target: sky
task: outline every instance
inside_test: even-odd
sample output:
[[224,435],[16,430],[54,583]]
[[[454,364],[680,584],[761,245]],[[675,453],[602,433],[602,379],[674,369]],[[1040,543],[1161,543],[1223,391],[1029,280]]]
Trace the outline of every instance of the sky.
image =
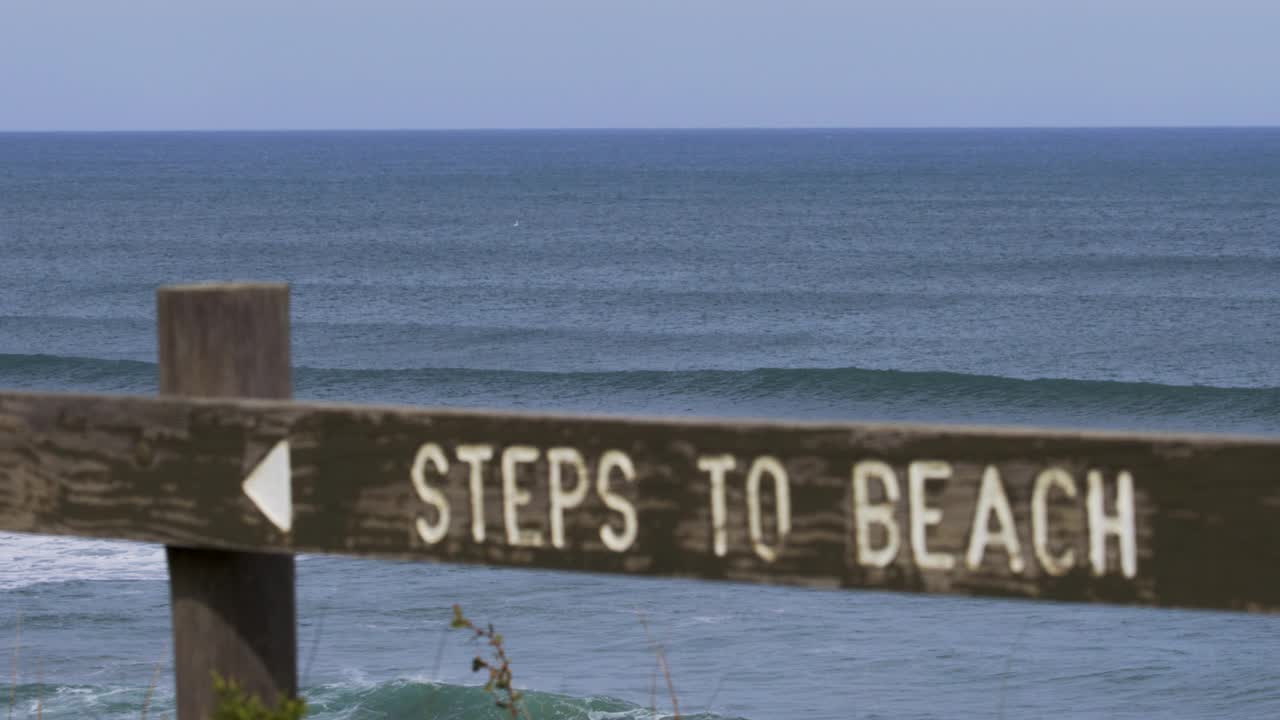
[[1280,0],[466,0],[185,0],[0,0],[0,130],[328,129],[527,128],[1280,125]]

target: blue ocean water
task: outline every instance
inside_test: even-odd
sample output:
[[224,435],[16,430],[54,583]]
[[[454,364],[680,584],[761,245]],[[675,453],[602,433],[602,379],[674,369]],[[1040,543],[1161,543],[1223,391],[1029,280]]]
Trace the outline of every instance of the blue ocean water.
[[[155,392],[154,290],[158,284],[215,279],[285,280],[292,284],[297,397],[337,400],[643,414],[926,421],[1268,434],[1280,431],[1280,129],[625,131],[359,133],[0,134],[0,388]],[[1280,716],[1280,625],[1273,617],[843,592],[307,557],[298,561],[302,678],[316,718],[494,717],[469,663],[478,648],[446,630],[453,602],[503,632],[535,718],[659,718],[672,712],[644,627],[665,646],[682,713],[710,718],[1272,718]],[[142,545],[3,534],[0,538],[0,639],[18,644],[14,717],[135,718],[145,702],[156,717],[170,704],[168,599],[162,551]],[[146,701],[157,663],[162,679]]]

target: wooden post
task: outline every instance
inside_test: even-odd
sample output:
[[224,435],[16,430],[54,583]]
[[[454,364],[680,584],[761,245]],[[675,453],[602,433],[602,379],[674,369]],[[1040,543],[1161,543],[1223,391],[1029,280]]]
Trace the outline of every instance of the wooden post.
[[[208,720],[214,710],[213,673],[236,681],[244,690],[271,704],[279,697],[297,695],[294,556],[171,547],[166,548],[170,578],[176,685],[176,704],[178,720]],[[160,393],[206,397],[290,398],[291,394],[288,289],[284,284],[211,284],[160,288],[157,294]]]

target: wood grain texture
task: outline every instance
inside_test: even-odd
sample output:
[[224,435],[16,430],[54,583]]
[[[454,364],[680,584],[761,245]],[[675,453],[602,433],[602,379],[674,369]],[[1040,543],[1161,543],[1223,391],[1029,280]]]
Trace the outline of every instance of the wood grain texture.
[[205,397],[290,398],[292,393],[290,355],[288,286],[284,284],[260,283],[210,283],[161,287],[157,292],[157,332],[159,363],[159,388],[161,393]]
[[[674,421],[569,417],[272,402],[39,395],[0,393],[0,529],[136,539],[197,547],[290,553],[306,552],[836,587],[1275,612],[1280,604],[1280,440],[1198,436],[1131,435],[942,427]],[[292,446],[294,527],[281,533],[240,493],[239,482],[278,440],[287,438]],[[881,568],[863,561],[866,550],[885,549],[889,531],[873,524],[860,548],[852,469],[867,460],[885,463],[897,477],[899,497],[885,512],[898,531],[900,548]],[[977,566],[967,565],[982,478],[992,467],[999,476],[1023,565],[1011,570],[1012,549],[989,540]],[[564,510],[564,548],[551,546],[549,449],[570,447],[582,455],[592,485],[578,506]],[[788,475],[791,530],[780,541],[774,481],[766,473],[759,484],[760,540],[777,556],[768,561],[753,547],[748,509],[748,470],[759,456],[773,457]],[[1101,575],[1091,561],[1093,521],[1116,516],[1121,474],[1132,477],[1134,573],[1124,573],[1119,534],[1102,533]],[[636,510],[635,539],[620,553],[607,547],[602,527],[617,537],[627,530],[626,518],[596,490],[596,476],[606,451],[623,452],[635,466],[633,483],[614,468],[609,487]],[[513,546],[508,537],[502,458],[513,446],[535,450],[536,462],[512,464],[515,490],[529,493],[527,504],[513,506],[518,529],[541,534],[541,547]],[[451,522],[438,542],[428,543],[419,525],[438,528],[440,515],[411,479],[414,461],[428,442],[437,445],[449,468],[423,463],[424,484],[447,501]],[[736,468],[725,475],[725,556],[716,555],[711,484],[698,459],[732,455]],[[474,541],[470,465],[459,458],[459,446],[491,445],[493,457],[481,467],[483,542]],[[946,462],[950,478],[921,482],[916,519],[939,513],[915,538],[909,476],[926,461]],[[1038,524],[1035,485],[1048,468],[1068,477],[1043,494]],[[1098,476],[1100,516],[1090,515],[1088,476]],[[868,505],[887,504],[883,483],[870,483]],[[932,560],[951,558],[951,569],[928,568],[916,553],[926,550]],[[1043,548],[1061,572],[1051,572],[1035,551],[1037,526]],[[570,491],[577,485],[576,470],[565,465],[560,483]],[[990,512],[987,533],[995,537],[1003,524]]]
[[[196,539],[171,541],[166,551],[170,580],[178,720],[207,720],[214,712],[213,674],[230,679],[269,704],[279,697],[297,695],[294,557],[287,555],[209,549]],[[288,286],[264,284],[209,284],[160,288],[157,297],[160,390],[162,394],[201,397],[251,397],[285,399],[291,396],[288,306]],[[239,492],[239,482],[180,470],[167,478],[173,490],[198,494]],[[217,505],[187,505],[184,510],[197,518],[216,521]],[[152,497],[133,495],[132,502],[143,507],[152,503]]]

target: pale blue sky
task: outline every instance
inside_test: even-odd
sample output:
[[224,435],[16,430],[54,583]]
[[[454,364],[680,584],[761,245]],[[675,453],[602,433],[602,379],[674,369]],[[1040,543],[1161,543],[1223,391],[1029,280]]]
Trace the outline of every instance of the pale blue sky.
[[953,0],[842,0],[441,0],[340,2],[329,0],[0,0],[0,130],[330,128],[659,127],[1119,125],[1280,125],[1280,0]]

